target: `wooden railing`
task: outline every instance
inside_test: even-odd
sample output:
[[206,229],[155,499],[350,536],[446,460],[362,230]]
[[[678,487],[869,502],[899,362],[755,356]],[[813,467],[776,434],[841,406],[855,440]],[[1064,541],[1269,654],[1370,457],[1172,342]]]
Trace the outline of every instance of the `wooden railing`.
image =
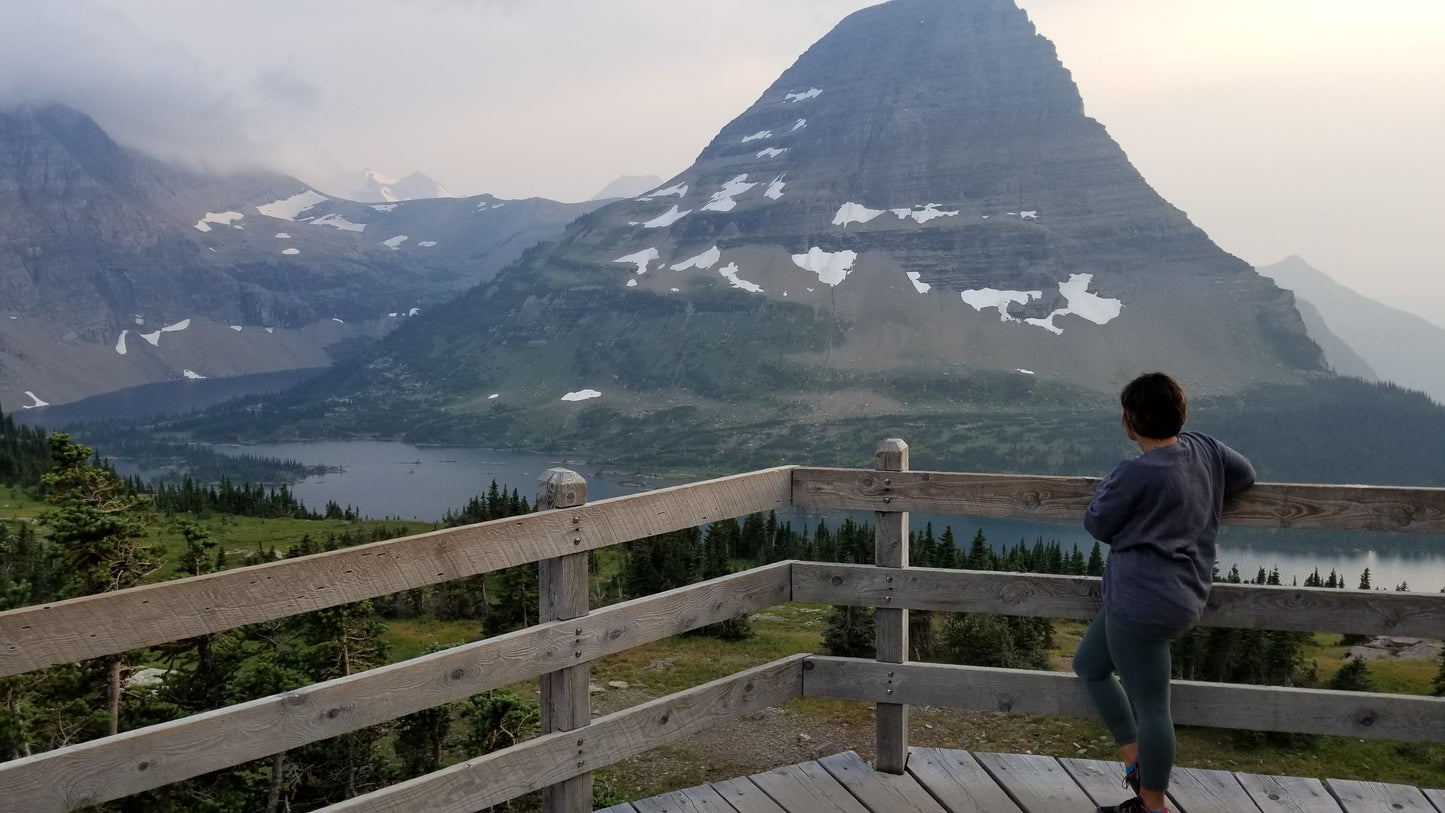
[[[25,811],[72,810],[264,757],[527,679],[542,679],[543,733],[530,741],[330,806],[330,811],[472,811],[542,789],[547,811],[590,810],[592,771],[671,741],[795,697],[816,695],[878,703],[878,769],[901,772],[907,757],[907,707],[919,704],[1091,717],[1089,702],[1071,674],[906,662],[908,609],[1086,619],[1099,610],[1099,581],[1094,578],[909,568],[907,512],[1077,521],[1097,484],[1097,479],[908,471],[908,445],[893,439],[881,444],[872,470],[782,467],[586,504],[584,482],[571,471],[551,469],[540,483],[538,513],[117,592],[0,613],[0,677],[131,650],[533,562],[541,563],[541,624],[518,631],[300,689],[0,764],[0,807],[21,799]],[[874,566],[788,561],[595,610],[587,608],[586,552],[648,536],[787,507],[876,511],[877,562]],[[590,719],[587,664],[608,655],[788,601],[878,607],[878,661],[799,654],[607,716]],[[1445,741],[1445,698],[1175,681],[1175,720],[1181,724],[1436,742]],[[1208,626],[1441,637],[1445,632],[1445,595],[1220,584],[1214,588],[1203,623]],[[1228,525],[1445,533],[1445,489],[1258,484],[1226,508]]]

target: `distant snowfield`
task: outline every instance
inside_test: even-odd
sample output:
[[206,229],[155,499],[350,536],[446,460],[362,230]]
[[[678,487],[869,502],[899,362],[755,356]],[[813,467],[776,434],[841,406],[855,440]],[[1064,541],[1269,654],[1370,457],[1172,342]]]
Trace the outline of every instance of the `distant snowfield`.
[[193,380],[202,380],[207,377],[188,369],[183,369],[183,375],[186,379]]
[[115,349],[118,354],[122,355],[126,355],[127,351],[126,342],[126,338],[129,331],[128,329],[121,331]]
[[51,405],[48,402],[44,401],[31,391],[26,390],[24,394],[33,400],[33,404],[21,405],[25,409],[29,409],[43,407]]
[[741,143],[747,143],[756,140],[771,138],[772,134],[772,130],[763,130],[747,136],[742,139]]
[[657,248],[653,247],[648,249],[618,258],[612,262],[617,263],[634,264],[638,275],[644,274],[647,270],[650,263],[660,258],[660,254]]
[[808,90],[803,92],[794,92],[786,94],[785,101],[794,103],[817,97],[823,90],[813,87]]
[[288,248],[281,251],[282,255],[298,255],[301,253],[299,249],[293,248]]
[[906,275],[919,294],[926,294],[932,287],[930,284],[921,282],[921,272],[906,272]]
[[739,270],[735,262],[728,265],[718,270],[724,278],[728,279],[732,287],[755,293],[763,293],[762,287],[752,282],[745,280],[739,278]]
[[680,183],[670,187],[657,189],[637,198],[637,200],[649,200],[657,197],[676,196],[680,198],[686,195],[688,188],[687,183]]
[[370,207],[376,211],[386,213],[392,212],[396,209],[397,205],[396,203],[388,203],[386,204],[374,204]]
[[755,157],[762,158],[774,158],[779,156],[786,152],[789,148],[768,148],[758,152]]
[[418,243],[419,247],[427,248],[432,247],[437,245],[437,241],[425,240]]
[[560,400],[567,401],[581,401],[601,397],[602,394],[598,391],[591,389],[585,389],[573,392],[569,392],[562,396]]
[[403,234],[404,235],[397,235],[381,242],[383,245],[394,251],[398,250],[401,245],[409,239],[408,236]]
[[694,268],[705,270],[712,268],[722,258],[718,246],[714,246],[706,251],[693,257],[671,266],[673,271],[682,271]]
[[644,228],[660,228],[669,226],[691,213],[691,210],[680,210],[678,205],[673,205],[669,211],[653,219],[642,224]]
[[340,230],[360,232],[365,230],[367,224],[359,224],[351,222],[344,217],[338,214],[332,213],[310,221],[311,225],[324,225],[331,226]]
[[297,215],[329,199],[313,190],[307,190],[288,198],[256,207],[259,213],[266,216],[293,221]]
[[211,231],[211,223],[222,225],[228,225],[245,217],[242,213],[233,211],[214,213],[208,212],[201,220],[196,223],[194,227],[198,230],[205,232]]
[[821,283],[835,287],[842,282],[850,272],[857,257],[857,253],[849,250],[832,253],[827,252],[816,246],[811,248],[807,254],[792,254],[792,261],[799,267],[817,274]]
[[781,198],[785,184],[783,180],[784,175],[780,175],[770,183],[768,189],[764,192],[764,196],[776,201]]
[[945,211],[939,209],[939,204],[929,203],[919,207],[890,209],[900,220],[911,218],[920,225],[938,217],[951,217],[959,215],[959,210]]
[[852,223],[866,223],[883,214],[885,210],[877,209],[871,209],[861,204],[854,202],[849,202],[842,205],[832,220],[832,224],[846,227]]
[[722,189],[712,195],[708,203],[700,208],[704,211],[716,211],[723,212],[730,211],[736,207],[737,203],[735,198],[753,188],[758,184],[747,182],[747,174],[742,174],[735,177],[723,185]]
[[1092,282],[1093,274],[1071,274],[1068,280],[1059,284],[1058,289],[1065,298],[1066,307],[1053,310],[1047,317],[1021,319],[1010,314],[1008,309],[1011,304],[1024,304],[1042,297],[1042,291],[1013,291],[988,288],[961,291],[962,300],[979,311],[993,307],[998,308],[1001,321],[1023,323],[1042,328],[1057,335],[1062,335],[1064,329],[1054,323],[1056,318],[1068,315],[1075,315],[1099,325],[1106,324],[1119,316],[1123,307],[1121,300],[1101,297],[1086,290]]

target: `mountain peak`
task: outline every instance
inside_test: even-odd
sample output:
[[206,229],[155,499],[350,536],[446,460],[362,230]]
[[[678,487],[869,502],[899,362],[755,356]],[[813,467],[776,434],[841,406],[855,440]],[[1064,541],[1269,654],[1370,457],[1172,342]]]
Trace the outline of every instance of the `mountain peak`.
[[457,197],[441,184],[417,170],[401,179],[397,179],[368,168],[361,172],[361,187],[350,196],[359,202],[388,203],[413,200]]

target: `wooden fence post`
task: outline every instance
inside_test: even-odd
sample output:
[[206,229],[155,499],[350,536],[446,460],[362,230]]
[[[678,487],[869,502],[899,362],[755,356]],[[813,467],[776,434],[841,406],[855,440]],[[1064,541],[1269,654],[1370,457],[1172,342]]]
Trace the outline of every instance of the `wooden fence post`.
[[[545,623],[582,617],[589,613],[588,552],[582,552],[539,561],[539,623]],[[576,730],[590,724],[590,667],[585,662],[541,675],[541,729],[543,734]],[[536,510],[562,510],[586,504],[587,489],[585,478],[566,468],[551,468],[539,477]],[[592,810],[593,792],[593,775],[589,772],[542,789],[544,813],[586,813]],[[586,737],[579,732],[576,750],[579,767],[588,749]],[[574,518],[573,532],[580,532],[580,518]],[[580,536],[574,536],[574,541],[580,542]]]
[[[877,703],[876,770],[900,775],[906,768],[908,749],[908,705],[893,703]],[[875,515],[875,565],[882,568],[905,569],[909,562],[909,516],[907,512],[877,511]],[[876,657],[879,662],[901,664],[907,660],[909,649],[908,610],[886,606],[875,609]],[[909,447],[902,439],[893,438],[881,441],[875,454],[875,468],[878,472],[886,502],[890,501],[891,481],[886,473],[909,470]],[[901,576],[886,576],[890,583]],[[891,592],[884,597],[885,602],[891,599]]]

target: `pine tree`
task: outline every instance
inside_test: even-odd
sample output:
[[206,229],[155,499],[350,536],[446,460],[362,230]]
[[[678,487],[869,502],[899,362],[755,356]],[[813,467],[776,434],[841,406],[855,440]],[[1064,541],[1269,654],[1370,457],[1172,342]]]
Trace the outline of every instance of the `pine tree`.
[[1347,659],[1342,667],[1331,679],[1328,685],[1331,689],[1348,691],[1367,692],[1378,691],[1367,662],[1364,658],[1356,657]]
[[843,657],[876,658],[876,632],[872,608],[848,606],[834,606],[825,621],[823,636],[823,647],[828,654]]

